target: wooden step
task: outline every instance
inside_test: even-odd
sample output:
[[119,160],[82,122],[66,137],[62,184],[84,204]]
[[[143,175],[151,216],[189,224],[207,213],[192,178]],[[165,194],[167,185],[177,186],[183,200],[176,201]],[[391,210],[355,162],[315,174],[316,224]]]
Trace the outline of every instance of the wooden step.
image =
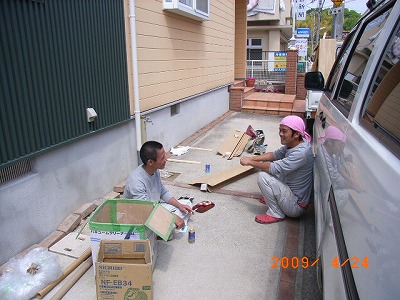
[[293,112],[297,112],[304,113],[305,112],[306,100],[304,100],[296,99],[293,104],[293,108],[292,110]]
[[254,87],[244,87],[244,91],[243,96],[245,100],[246,98],[247,97],[248,97],[253,94],[254,94]]
[[[255,92],[246,96],[243,101],[242,111],[258,113],[262,113],[276,115],[288,115],[292,114],[295,101],[295,95],[291,95],[279,93],[273,93]],[[296,108],[297,111],[301,108]]]

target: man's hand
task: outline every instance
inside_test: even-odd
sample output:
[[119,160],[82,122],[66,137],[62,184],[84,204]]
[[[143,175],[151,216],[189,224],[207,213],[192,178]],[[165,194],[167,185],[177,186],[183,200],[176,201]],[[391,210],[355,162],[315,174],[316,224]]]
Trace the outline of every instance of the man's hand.
[[178,207],[179,210],[186,215],[190,213],[193,213],[193,211],[191,207],[187,205],[182,204],[181,203]]
[[186,205],[185,205],[181,203],[173,197],[167,202],[170,204],[174,206],[179,209],[182,213],[186,215],[190,213],[193,213],[193,211],[190,206]]
[[[264,161],[262,160],[263,156],[257,156],[253,157],[243,156],[240,160],[240,164],[244,166],[251,166],[258,169],[268,172],[269,172],[270,162],[268,161]],[[265,154],[264,155],[265,158],[270,158],[269,153]]]
[[240,163],[241,165],[245,166],[249,166],[252,159],[250,158],[252,157],[243,156],[242,158],[241,156]]
[[183,219],[176,215],[176,222],[175,220],[176,229],[180,229],[185,226],[185,223]]

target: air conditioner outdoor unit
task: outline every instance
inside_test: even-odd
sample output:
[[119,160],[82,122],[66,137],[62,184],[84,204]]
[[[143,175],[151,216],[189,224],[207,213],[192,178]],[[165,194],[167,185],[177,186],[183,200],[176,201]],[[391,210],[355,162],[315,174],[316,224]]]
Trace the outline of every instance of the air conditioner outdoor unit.
[[169,11],[200,21],[209,20],[209,0],[163,0],[163,9]]

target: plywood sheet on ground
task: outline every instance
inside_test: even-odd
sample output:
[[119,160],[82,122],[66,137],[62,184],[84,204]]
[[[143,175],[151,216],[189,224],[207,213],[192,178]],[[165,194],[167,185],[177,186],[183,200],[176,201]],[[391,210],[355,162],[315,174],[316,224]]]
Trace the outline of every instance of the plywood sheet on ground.
[[250,136],[249,136],[245,133],[239,130],[233,130],[225,139],[223,143],[221,144],[217,150],[219,154],[226,155],[224,154],[229,153],[227,158],[231,158],[234,156],[240,156],[242,153],[246,145],[251,138]]

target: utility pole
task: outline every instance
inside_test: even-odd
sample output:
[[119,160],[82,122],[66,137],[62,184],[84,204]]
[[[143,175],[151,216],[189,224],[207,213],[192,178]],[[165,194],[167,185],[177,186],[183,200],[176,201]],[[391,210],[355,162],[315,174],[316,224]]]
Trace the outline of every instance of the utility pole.
[[344,5],[343,0],[332,0],[333,4],[332,11],[331,9],[333,19],[332,36],[334,39],[338,40],[342,40],[343,38],[343,32],[344,12]]
[[317,26],[316,45],[318,45],[319,41],[320,30],[321,24],[321,18],[322,8],[324,4],[325,0],[319,0],[318,5],[318,10],[317,8],[318,13]]

